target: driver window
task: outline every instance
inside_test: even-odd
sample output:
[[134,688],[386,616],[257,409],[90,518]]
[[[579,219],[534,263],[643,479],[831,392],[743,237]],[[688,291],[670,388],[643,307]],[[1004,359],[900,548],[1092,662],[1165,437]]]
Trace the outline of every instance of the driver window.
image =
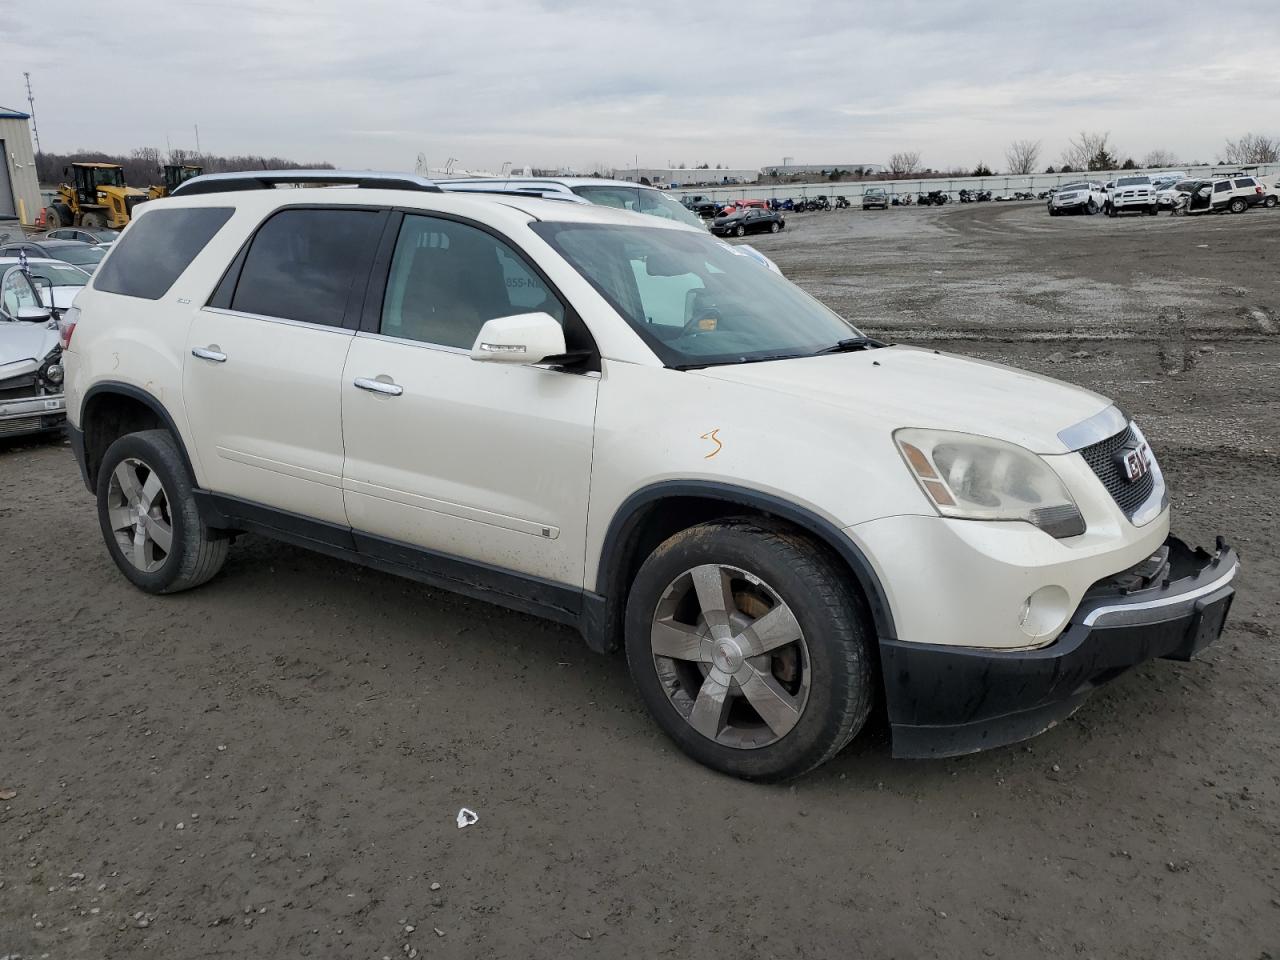
[[483,324],[491,319],[532,312],[546,312],[563,324],[566,310],[540,277],[510,246],[480,229],[454,221],[418,215],[405,216],[392,259],[379,330],[384,335],[468,350],[473,346]]
[[20,309],[27,307],[36,307],[41,305],[36,296],[34,289],[20,269],[11,269],[0,283],[0,302],[3,306],[4,312],[11,318],[16,319]]

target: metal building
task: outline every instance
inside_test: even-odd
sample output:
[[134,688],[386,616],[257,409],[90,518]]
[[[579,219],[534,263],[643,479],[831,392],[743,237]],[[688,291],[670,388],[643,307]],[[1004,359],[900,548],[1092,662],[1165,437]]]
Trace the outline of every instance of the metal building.
[[29,225],[37,217],[42,207],[28,113],[0,106],[0,154],[3,158],[0,168],[0,220],[16,218]]

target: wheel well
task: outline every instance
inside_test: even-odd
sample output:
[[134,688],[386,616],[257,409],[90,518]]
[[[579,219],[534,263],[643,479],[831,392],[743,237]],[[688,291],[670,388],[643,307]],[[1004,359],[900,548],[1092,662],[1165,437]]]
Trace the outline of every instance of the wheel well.
[[114,441],[127,434],[139,431],[169,427],[163,418],[147,403],[135,397],[115,392],[102,392],[91,396],[86,402],[81,421],[81,428],[84,434],[86,468],[90,484],[96,487],[98,469],[107,450]]
[[625,609],[631,586],[639,569],[654,550],[673,534],[700,524],[730,517],[751,517],[789,528],[829,551],[831,558],[849,572],[850,582],[858,587],[872,612],[875,631],[881,638],[895,636],[886,600],[873,571],[851,540],[844,545],[832,539],[841,535],[834,527],[782,501],[771,503],[750,502],[753,498],[691,493],[649,498],[628,513],[613,522],[604,544],[595,591],[604,598],[603,623],[596,623],[587,640],[593,646],[604,650],[615,649],[622,634]]

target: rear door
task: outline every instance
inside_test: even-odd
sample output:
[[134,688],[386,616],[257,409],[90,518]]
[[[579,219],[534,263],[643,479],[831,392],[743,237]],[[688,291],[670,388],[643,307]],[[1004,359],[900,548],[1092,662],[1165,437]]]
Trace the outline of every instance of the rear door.
[[294,207],[275,211],[258,229],[227,273],[208,305],[197,310],[189,332],[184,367],[184,394],[188,418],[205,479],[213,492],[343,526],[347,525],[341,486],[343,453],[340,396],[341,377],[385,211],[352,207]]
[[343,479],[348,514],[361,551],[409,563],[428,563],[421,550],[461,558],[581,588],[598,375],[588,367],[570,369],[473,361],[469,353],[485,320],[542,310],[565,325],[568,348],[594,350],[584,327],[542,274],[509,242],[479,225],[436,215],[406,213],[395,237],[389,233],[371,281],[364,324],[352,343],[342,380],[342,417],[346,456]]

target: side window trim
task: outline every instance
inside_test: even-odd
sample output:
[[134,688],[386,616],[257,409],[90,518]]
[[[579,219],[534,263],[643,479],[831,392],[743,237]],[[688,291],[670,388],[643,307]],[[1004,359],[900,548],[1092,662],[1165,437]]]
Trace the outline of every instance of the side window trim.
[[[385,219],[390,212],[386,208],[370,205],[344,204],[336,205],[310,203],[306,204],[291,204],[273,208],[253,228],[215,288],[205,306],[218,311],[265,320],[299,324],[320,329],[355,331],[360,327],[362,301],[369,282],[369,271],[373,261],[372,253],[354,272],[356,277],[348,293],[341,326],[331,326],[283,317],[272,317],[233,309],[232,303],[248,253],[260,231],[276,216],[287,211],[306,210],[336,211],[355,210],[371,211],[382,214],[384,223],[378,225],[377,230],[384,230]],[[362,270],[365,275],[365,282],[361,283],[359,278]]]
[[[506,245],[525,267],[537,276],[564,308],[564,324],[566,338],[581,342],[577,349],[590,350],[590,358],[574,368],[574,372],[600,371],[600,355],[593,337],[573,305],[533,259],[510,237],[484,223],[460,215],[430,209],[402,207],[390,211],[391,217],[384,232],[371,268],[371,276],[366,290],[359,331],[391,342],[415,344],[444,351],[470,355],[468,351],[440,344],[431,344],[380,334],[382,309],[390,274],[391,265],[404,216],[421,216],[454,222],[477,229]],[[576,349],[571,342],[569,350]]]

